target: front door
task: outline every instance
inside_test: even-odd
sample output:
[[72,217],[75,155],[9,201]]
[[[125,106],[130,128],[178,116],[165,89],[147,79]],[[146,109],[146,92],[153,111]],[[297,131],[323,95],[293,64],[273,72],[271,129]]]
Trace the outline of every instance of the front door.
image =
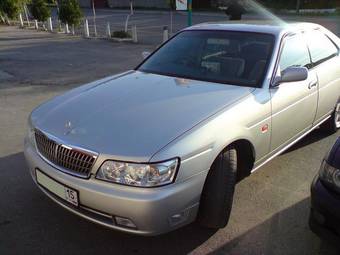
[[[316,115],[318,99],[318,82],[316,72],[309,70],[309,75],[307,80],[299,82],[283,83],[275,87],[271,88],[272,106],[272,129],[271,150],[276,151],[280,150],[300,136],[305,132],[311,128]],[[304,67],[311,68],[311,63],[310,56],[307,45],[301,35],[295,35],[286,38],[284,42],[279,63],[278,74],[289,67]]]

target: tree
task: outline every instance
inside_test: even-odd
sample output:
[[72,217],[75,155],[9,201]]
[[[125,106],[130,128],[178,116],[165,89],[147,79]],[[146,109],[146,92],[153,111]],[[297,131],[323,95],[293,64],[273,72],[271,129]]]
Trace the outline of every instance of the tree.
[[68,24],[78,26],[80,23],[83,16],[81,9],[77,0],[62,0],[60,1],[59,10],[59,18],[64,24]]
[[47,20],[51,15],[51,11],[47,4],[48,3],[44,0],[32,0],[31,11],[32,14],[34,18],[38,20],[43,22]]
[[171,10],[176,10],[176,0],[167,0],[167,3]]
[[18,0],[0,0],[0,15],[5,15],[9,18],[12,19],[17,18],[18,15],[20,11],[20,4]]

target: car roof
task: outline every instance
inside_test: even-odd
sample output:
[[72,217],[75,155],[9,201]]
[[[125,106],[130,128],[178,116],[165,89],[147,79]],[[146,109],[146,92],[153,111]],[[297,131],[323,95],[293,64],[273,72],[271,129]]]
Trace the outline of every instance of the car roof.
[[294,33],[304,30],[309,30],[318,29],[322,27],[318,24],[310,23],[288,23],[281,21],[275,21],[261,20],[259,21],[232,21],[212,22],[204,23],[192,26],[184,30],[216,30],[235,31],[246,32],[263,33],[272,34],[279,37],[285,34]]

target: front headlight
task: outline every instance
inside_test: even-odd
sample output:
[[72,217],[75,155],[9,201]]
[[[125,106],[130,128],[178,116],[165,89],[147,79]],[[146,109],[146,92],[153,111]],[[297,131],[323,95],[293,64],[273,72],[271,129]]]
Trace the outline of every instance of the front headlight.
[[104,162],[98,171],[96,177],[98,179],[116,183],[134,186],[143,187],[155,187],[164,185],[169,184],[173,182],[179,165],[179,159],[176,158],[165,162],[148,164],[131,163],[114,161],[109,160]]
[[320,175],[320,179],[338,189],[340,189],[340,170],[331,166],[324,160],[321,166],[320,172],[319,177]]

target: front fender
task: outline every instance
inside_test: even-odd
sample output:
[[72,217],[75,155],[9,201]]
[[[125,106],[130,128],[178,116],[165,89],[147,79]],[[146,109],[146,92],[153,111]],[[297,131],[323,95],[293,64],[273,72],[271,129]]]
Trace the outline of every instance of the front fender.
[[[185,180],[196,174],[209,170],[213,162],[223,149],[232,143],[239,140],[247,140],[252,146],[255,161],[260,158],[268,154],[270,146],[271,130],[271,107],[269,97],[269,93],[264,89],[259,89],[256,93],[249,96],[215,116],[214,116],[188,131],[167,145],[153,156],[149,161],[161,161],[170,158],[177,157],[181,157],[181,166],[176,181],[180,182]],[[263,132],[263,127],[267,128]]]

